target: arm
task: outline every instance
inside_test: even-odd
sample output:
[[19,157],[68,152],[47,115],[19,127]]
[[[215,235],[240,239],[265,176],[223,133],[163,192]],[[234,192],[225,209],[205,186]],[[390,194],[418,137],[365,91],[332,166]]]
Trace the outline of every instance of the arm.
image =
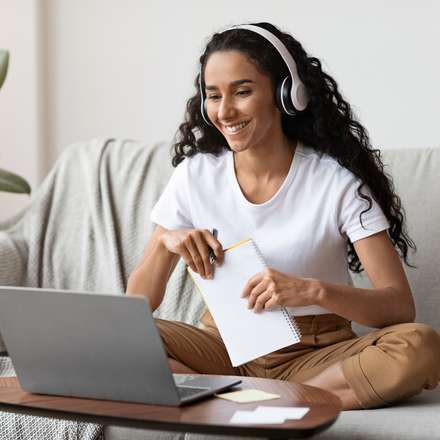
[[211,248],[214,252],[216,257],[216,264],[221,264],[224,257],[223,250],[219,241],[207,230],[188,229],[168,230],[158,225],[155,229],[140,262],[129,278],[127,286],[127,295],[143,295],[148,297],[151,309],[155,310],[161,304],[166,288],[166,284],[180,257],[195,271],[205,278],[213,277],[213,269],[209,259]]
[[313,305],[319,305],[336,314],[363,325],[379,328],[394,324],[413,321],[415,317],[415,307],[411,291],[406,276],[399,258],[386,232],[384,231],[353,243],[354,247],[365,270],[373,286],[370,290],[346,285],[334,284],[312,279],[298,278],[286,275],[272,269],[268,269],[256,275],[250,279],[243,292],[243,296],[249,296],[249,307],[257,311],[277,306],[288,306],[295,307]]
[[363,325],[379,328],[395,324],[415,321],[415,306],[410,287],[398,255],[385,231],[353,243],[355,250],[374,289],[365,289],[327,283],[319,283],[318,304],[334,313],[347,318]]
[[163,298],[168,280],[178,261],[179,256],[168,251],[161,240],[162,236],[166,229],[157,225],[145,250],[143,257],[135,269],[131,274],[128,280],[126,295],[145,295],[149,300],[151,309],[154,310],[159,306]]

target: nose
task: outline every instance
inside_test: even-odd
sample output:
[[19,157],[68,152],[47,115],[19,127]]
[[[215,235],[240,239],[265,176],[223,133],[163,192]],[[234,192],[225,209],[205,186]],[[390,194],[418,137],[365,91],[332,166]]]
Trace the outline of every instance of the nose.
[[218,119],[221,120],[227,120],[233,118],[236,110],[232,99],[226,96],[221,100],[221,101],[218,108]]

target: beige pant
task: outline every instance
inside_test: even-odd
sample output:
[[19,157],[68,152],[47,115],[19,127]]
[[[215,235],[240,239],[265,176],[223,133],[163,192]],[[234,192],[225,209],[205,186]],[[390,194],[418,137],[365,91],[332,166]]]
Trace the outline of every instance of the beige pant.
[[359,337],[351,330],[351,322],[334,314],[295,317],[303,335],[300,343],[282,349],[237,367],[232,366],[223,342],[215,325],[208,314],[201,320],[205,324],[203,329],[180,322],[155,320],[169,356],[198,372],[208,374],[238,375],[278,379],[300,383],[318,374],[334,363],[341,361],[345,378],[351,387],[364,408],[380,407],[420,393],[423,388],[434,388],[440,379],[440,334],[426,324],[412,323],[393,325]]

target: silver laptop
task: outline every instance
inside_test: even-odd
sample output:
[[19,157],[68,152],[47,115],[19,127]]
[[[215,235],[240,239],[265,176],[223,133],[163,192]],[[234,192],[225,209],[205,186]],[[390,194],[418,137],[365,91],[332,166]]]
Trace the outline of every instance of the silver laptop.
[[227,389],[242,382],[232,377],[193,375],[173,375],[148,303],[145,298],[27,288],[0,287],[0,330],[16,371],[18,379],[23,389],[33,393],[177,406],[201,399]]

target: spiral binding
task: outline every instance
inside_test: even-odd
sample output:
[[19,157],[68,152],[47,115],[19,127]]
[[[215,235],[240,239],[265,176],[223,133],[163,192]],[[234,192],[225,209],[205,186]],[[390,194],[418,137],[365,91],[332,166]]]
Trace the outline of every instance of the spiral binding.
[[[300,339],[302,335],[300,330],[293,316],[292,317],[286,309],[287,308],[281,308],[282,312],[288,324],[294,335]],[[261,252],[256,243],[252,240],[251,241],[258,256],[264,267],[268,267],[264,260],[264,258]]]
[[267,264],[265,263],[264,258],[260,250],[254,240],[251,239],[251,242],[256,252],[256,253],[264,267],[267,267]]
[[297,336],[300,340],[302,336],[302,335],[300,330],[293,316],[290,315],[288,311],[284,308],[282,308],[282,312],[288,324],[295,336]]

